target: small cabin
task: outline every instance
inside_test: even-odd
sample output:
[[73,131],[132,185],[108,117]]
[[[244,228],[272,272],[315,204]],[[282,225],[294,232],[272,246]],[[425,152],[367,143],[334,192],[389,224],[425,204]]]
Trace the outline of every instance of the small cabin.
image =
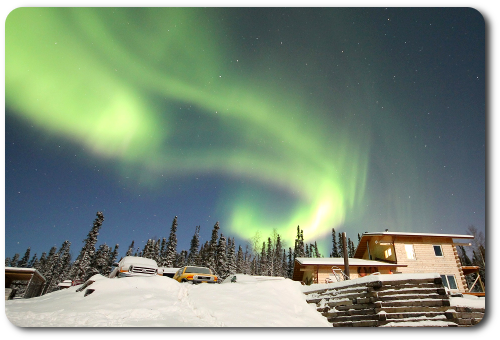
[[355,252],[354,257],[360,259],[380,261],[398,265],[398,270],[402,273],[437,273],[441,275],[444,286],[450,289],[464,293],[469,291],[456,247],[457,245],[470,246],[470,243],[460,243],[455,240],[470,240],[475,238],[471,235],[398,232],[387,232],[378,232],[364,233],[361,238]]
[[12,299],[16,296],[18,290],[25,293],[20,295],[24,298],[29,298],[39,296],[42,294],[42,290],[46,280],[42,274],[37,270],[33,268],[7,267],[5,269],[5,300]]

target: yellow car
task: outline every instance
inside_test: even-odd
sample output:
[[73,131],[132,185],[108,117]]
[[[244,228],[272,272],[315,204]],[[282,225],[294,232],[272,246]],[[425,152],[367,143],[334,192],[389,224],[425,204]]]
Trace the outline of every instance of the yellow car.
[[179,269],[174,275],[173,279],[179,282],[185,282],[193,284],[204,283],[217,283],[218,279],[216,275],[213,275],[210,269],[205,267],[190,266],[186,266]]

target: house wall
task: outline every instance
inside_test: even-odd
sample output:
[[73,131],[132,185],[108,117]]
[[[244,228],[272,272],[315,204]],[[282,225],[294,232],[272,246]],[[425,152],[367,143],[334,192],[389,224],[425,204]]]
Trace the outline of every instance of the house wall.
[[[456,249],[451,238],[435,237],[396,237],[394,239],[394,246],[398,264],[406,264],[408,267],[401,267],[397,270],[402,273],[429,273],[433,272],[442,275],[454,275],[459,291],[464,292],[468,291],[464,275],[461,269],[460,261]],[[405,246],[407,244],[413,245],[415,255],[415,259],[408,258]],[[443,256],[436,256],[434,250],[433,245],[441,245]]]
[[[304,271],[302,271],[303,275],[301,281],[306,282],[310,282],[311,279],[313,283],[319,283],[321,284],[326,282],[326,279],[333,275],[332,266],[330,265],[321,266],[321,265],[314,266],[310,265],[312,266],[307,266],[303,267]],[[349,266],[350,270],[350,279],[355,279],[361,277],[358,273],[358,267]],[[376,270],[382,274],[390,274],[391,272],[390,268],[386,267],[377,267]],[[344,266],[336,266],[344,272]],[[316,269],[317,271],[317,282],[316,279]]]

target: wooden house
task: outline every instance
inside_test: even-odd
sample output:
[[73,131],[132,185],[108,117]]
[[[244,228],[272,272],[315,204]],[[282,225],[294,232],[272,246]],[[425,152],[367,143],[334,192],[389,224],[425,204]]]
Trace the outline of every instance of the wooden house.
[[[422,233],[396,232],[378,232],[364,233],[361,237],[353,258],[349,258],[349,264],[350,280],[376,272],[383,274],[414,273],[437,273],[442,277],[444,286],[451,290],[463,293],[470,293],[464,276],[470,273],[478,273],[478,268],[473,266],[462,267],[456,248],[457,245],[470,246],[468,242],[460,243],[456,240],[473,240],[473,235]],[[306,284],[331,282],[337,279],[335,272],[340,273],[345,272],[344,258],[295,258],[293,280],[301,281]],[[477,275],[481,287],[484,295],[484,286]]]
[[447,234],[396,232],[384,231],[386,232],[372,232],[363,234],[356,249],[354,257],[360,259],[380,261],[387,263],[393,263],[398,265],[398,271],[402,273],[436,273],[440,274],[443,280],[443,284],[451,290],[455,290],[463,293],[467,293],[468,289],[463,271],[456,247],[458,245],[470,245],[470,243],[459,243],[454,240],[470,240],[475,238],[471,235]]

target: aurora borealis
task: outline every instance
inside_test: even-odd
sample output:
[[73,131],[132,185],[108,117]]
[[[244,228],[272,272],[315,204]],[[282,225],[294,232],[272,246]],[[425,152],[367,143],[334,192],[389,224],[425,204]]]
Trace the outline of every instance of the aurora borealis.
[[[484,229],[485,217],[485,114],[484,23],[479,13],[471,9],[459,9],[163,8],[19,8],[10,13],[6,21],[6,253],[23,252],[29,245],[39,253],[70,238],[77,246],[98,209],[106,216],[99,242],[119,243],[123,252],[133,239],[139,245],[151,237],[167,235],[173,215],[179,216],[179,247],[185,250],[196,225],[201,225],[203,242],[216,220],[221,222],[221,232],[246,243],[258,232],[265,237],[275,228],[290,247],[300,224],[307,241],[317,240],[326,254],[332,227],[354,238],[358,233],[388,229],[402,231],[463,233],[470,223]],[[47,244],[38,246],[42,234]]]

